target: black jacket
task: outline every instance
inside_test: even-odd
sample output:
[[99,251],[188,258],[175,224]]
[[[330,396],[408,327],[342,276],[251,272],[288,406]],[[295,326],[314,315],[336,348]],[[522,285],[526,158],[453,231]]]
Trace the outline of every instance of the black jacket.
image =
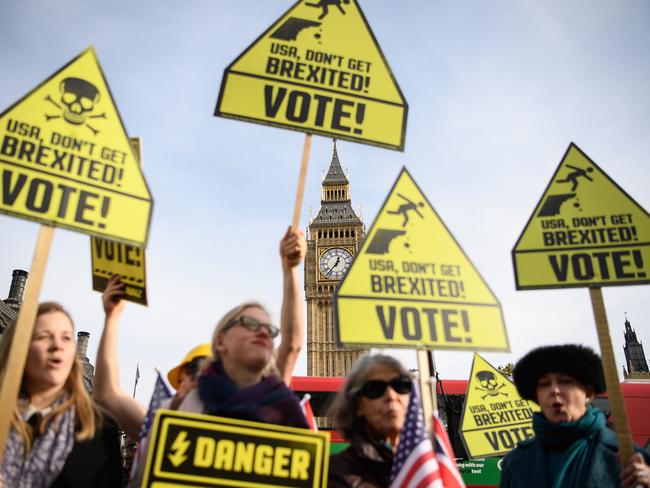
[[118,488],[123,486],[123,475],[122,471],[119,432],[114,422],[109,419],[105,419],[102,427],[98,430],[93,438],[85,441],[76,441],[65,463],[62,471],[50,488]]
[[358,488],[389,487],[393,455],[389,447],[367,437],[361,433],[356,433],[352,437],[350,446],[341,453],[331,456],[328,474],[328,487],[351,487]]

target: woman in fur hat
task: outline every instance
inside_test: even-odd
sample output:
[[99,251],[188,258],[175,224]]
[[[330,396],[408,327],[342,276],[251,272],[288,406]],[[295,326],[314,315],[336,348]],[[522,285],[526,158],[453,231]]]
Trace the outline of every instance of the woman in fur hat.
[[533,416],[533,428],[536,437],[522,442],[503,459],[500,487],[619,487],[650,487],[649,455],[640,450],[628,460],[622,472],[617,457],[616,436],[607,426],[603,412],[591,405],[592,398],[606,390],[600,357],[591,349],[577,345],[541,346],[528,353],[516,365],[513,372],[513,379],[522,398],[535,401],[542,410]]

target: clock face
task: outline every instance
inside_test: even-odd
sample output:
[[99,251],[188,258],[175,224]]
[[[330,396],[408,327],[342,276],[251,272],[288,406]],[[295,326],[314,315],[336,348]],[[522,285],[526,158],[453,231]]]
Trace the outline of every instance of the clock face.
[[343,248],[330,248],[321,255],[320,262],[320,270],[323,276],[329,279],[341,279],[349,267],[352,261],[352,256],[350,252]]

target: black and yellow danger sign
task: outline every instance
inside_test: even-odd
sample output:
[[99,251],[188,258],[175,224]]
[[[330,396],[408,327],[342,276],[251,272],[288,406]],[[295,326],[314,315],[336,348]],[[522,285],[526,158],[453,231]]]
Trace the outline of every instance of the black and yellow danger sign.
[[540,410],[536,404],[522,399],[517,392],[515,385],[479,355],[475,353],[465,401],[460,428],[461,437],[469,457],[476,458],[503,455],[516,446],[518,442],[533,437],[532,422],[533,413]]
[[[114,275],[119,275],[124,285],[124,299],[147,306],[145,250],[137,247],[101,238],[91,237],[91,263],[93,290],[101,292],[105,290],[108,280]],[[130,138],[131,145],[139,163],[142,167],[141,142],[139,137]]]
[[0,115],[0,212],[78,231],[95,236],[108,238],[143,247],[146,243],[152,207],[151,195],[134,155],[120,117],[93,49],[89,48],[42,83]]
[[329,436],[325,433],[302,429],[160,409],[156,414],[143,484],[142,487],[175,487],[179,488],[223,486],[242,487],[296,487],[313,488],[326,486],[329,457]]
[[517,289],[523,289],[645,284],[650,283],[650,215],[621,188],[576,145],[571,143],[520,237],[512,251]]
[[334,296],[334,309],[338,342],[343,344],[382,347],[393,347],[504,350],[509,349],[501,308],[497,299],[405,168],[403,168],[369,232],[361,250],[355,257],[350,269]]
[[403,151],[408,107],[386,60],[356,0],[324,1],[299,0],[231,64],[225,71],[216,108],[215,115],[244,120],[395,149]]

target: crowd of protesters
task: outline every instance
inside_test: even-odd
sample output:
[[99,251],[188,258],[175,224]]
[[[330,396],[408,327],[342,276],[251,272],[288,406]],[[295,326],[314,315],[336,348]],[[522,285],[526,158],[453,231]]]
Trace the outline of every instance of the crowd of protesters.
[[[116,276],[110,280],[103,294],[105,324],[97,355],[93,399],[84,388],[76,352],[72,318],[62,306],[53,302],[39,305],[17,403],[5,411],[11,411],[11,426],[2,458],[0,488],[81,487],[118,487],[123,485],[118,429],[137,440],[148,409],[122,390],[119,379],[117,341],[120,317],[124,307],[123,286]],[[288,229],[280,244],[283,278],[283,297],[279,329],[273,324],[267,310],[257,302],[245,302],[234,307],[219,320],[209,342],[193,348],[167,376],[177,393],[163,404],[164,408],[308,429],[302,409],[289,385],[304,337],[304,317],[298,270],[307,250],[303,232]],[[536,402],[542,410],[533,417],[534,438],[522,442],[504,458],[501,487],[571,487],[594,486],[650,487],[649,455],[640,450],[628,460],[618,460],[616,440],[602,412],[591,405],[591,400],[605,389],[600,358],[587,347],[570,345],[541,347],[525,355],[516,365],[512,376],[522,398]],[[342,389],[338,392],[328,412],[350,447],[330,459],[328,486],[341,487],[389,487],[391,471],[399,444],[410,432],[404,432],[407,409],[415,387],[411,376],[397,360],[385,355],[363,356],[353,367]],[[0,374],[7,373],[7,359],[16,325],[8,327],[0,342]],[[140,463],[132,475],[131,486],[140,486],[144,465]],[[141,449],[147,451],[147,439],[141,439]],[[276,350],[273,338],[281,336]]]

